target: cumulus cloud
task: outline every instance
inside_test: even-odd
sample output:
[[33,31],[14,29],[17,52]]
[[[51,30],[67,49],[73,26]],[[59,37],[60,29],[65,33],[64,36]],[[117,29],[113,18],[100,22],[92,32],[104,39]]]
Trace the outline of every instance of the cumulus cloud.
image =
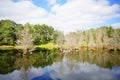
[[110,25],[114,28],[120,28],[120,23],[116,23],[114,24]]
[[57,4],[56,0],[46,0],[50,6],[51,5]]
[[108,20],[115,18],[120,18],[120,13],[116,13],[119,11],[120,7],[120,5],[117,4],[109,5],[109,0],[74,0],[66,0],[68,1],[64,4],[62,5],[58,5],[60,4],[55,1],[57,0],[47,0],[50,6],[52,5],[50,12],[47,12],[46,9],[42,8],[43,7],[38,7],[31,2],[33,1],[27,0],[22,0],[18,2],[15,3],[10,0],[0,0],[0,19],[9,19],[17,21],[15,22],[24,23],[29,22],[33,24],[38,23],[43,24],[47,24],[52,26],[56,29],[58,29],[63,31],[66,33],[79,29],[85,28],[87,26],[93,25],[105,22]]
[[0,11],[0,19],[9,19],[14,20],[18,22],[23,23],[31,21],[36,19],[36,21],[39,17],[40,18],[46,17],[47,13],[48,12],[44,9],[39,7],[37,7],[30,2],[31,1],[27,1],[23,0],[25,1],[20,1],[15,3],[9,0],[1,0],[0,3],[0,8],[1,6]]

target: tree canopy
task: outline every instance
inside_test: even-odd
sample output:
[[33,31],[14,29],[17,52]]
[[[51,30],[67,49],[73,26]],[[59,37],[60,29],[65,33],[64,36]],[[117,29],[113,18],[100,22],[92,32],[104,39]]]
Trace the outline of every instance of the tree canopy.
[[49,26],[44,24],[40,25],[40,24],[31,25],[30,23],[26,23],[25,25],[15,23],[14,21],[8,20],[1,20],[0,23],[0,45],[15,45],[17,40],[18,39],[19,39],[21,32],[21,31],[25,28],[29,30],[29,34],[32,35],[33,41],[35,45],[44,44],[50,42],[56,43],[56,39],[57,39],[55,35],[58,34],[58,31],[54,30],[55,29],[51,26]]
[[48,43],[50,42],[58,44],[59,46],[66,45],[66,46],[74,48],[79,47],[98,48],[96,49],[103,48],[120,48],[120,28],[115,29],[110,26],[104,26],[97,28],[81,31],[71,32],[66,35],[64,35],[64,33],[60,31],[56,30],[51,26],[50,26],[43,24],[42,25],[38,24],[33,25],[29,23],[23,24],[25,25],[15,23],[14,21],[8,20],[1,20],[0,23],[0,45],[15,45],[17,40],[18,40],[21,34],[21,31],[25,29],[25,28],[29,30],[29,35],[33,36],[32,37],[33,44],[38,45]]
[[104,26],[99,28],[93,29],[91,29],[83,31],[72,32],[66,35],[65,38],[65,44],[70,47],[73,47],[74,45],[74,49],[76,47],[82,47],[97,48],[99,49],[103,48],[101,49],[108,48],[120,48],[120,28],[115,29],[110,26]]

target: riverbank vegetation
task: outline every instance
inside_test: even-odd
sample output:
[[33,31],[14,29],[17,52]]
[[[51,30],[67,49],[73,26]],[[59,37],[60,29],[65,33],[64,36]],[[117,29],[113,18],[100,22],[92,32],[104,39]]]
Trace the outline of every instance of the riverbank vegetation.
[[[120,28],[115,29],[110,26],[104,26],[97,28],[85,30],[80,30],[75,32],[71,32],[65,35],[64,34],[62,31],[55,30],[52,26],[50,26],[43,24],[42,25],[38,24],[33,25],[29,23],[23,24],[25,25],[15,23],[14,21],[8,20],[1,20],[0,23],[0,49],[4,50],[5,48],[8,49],[8,48],[11,49],[13,48],[17,49],[21,48],[21,45],[24,49],[26,48],[22,46],[27,46],[28,43],[29,48],[31,43],[36,47],[52,49],[50,48],[59,48],[60,50],[65,49],[72,49],[70,50],[79,49],[83,49],[83,48],[88,50],[92,49],[93,50],[113,50],[115,51],[120,49]],[[21,39],[23,42],[24,43],[20,43]]]
[[[26,34],[24,33],[27,32],[26,35],[28,32],[30,36],[31,35],[32,36],[32,40],[35,45],[45,44],[46,43],[50,42],[55,43],[57,38],[57,36],[59,32],[60,31],[54,30],[55,29],[51,26],[48,26],[44,24],[43,25],[35,24],[37,25],[32,25],[28,23],[24,24],[25,25],[15,23],[14,21],[8,20],[1,20],[0,23],[0,45],[8,45],[12,46],[16,45],[17,40],[22,36],[24,36],[20,34]],[[20,31],[24,30],[23,31],[23,32]]]
[[113,48],[116,52],[117,49],[120,49],[120,28],[115,29],[109,26],[110,27],[104,26],[99,28],[93,29],[92,29],[81,31],[72,32],[66,35],[65,38],[65,45],[70,46],[68,47],[80,48],[84,48],[96,50],[94,49],[98,50],[102,50],[101,49],[103,50],[106,49],[113,50]]
[[[27,23],[23,25],[22,24],[18,24],[13,21],[9,20],[1,20],[0,23],[0,66],[0,73],[4,74],[10,72],[11,72],[16,69],[19,69],[23,67],[27,70],[28,68],[33,66],[36,67],[44,67],[52,64],[56,61],[60,61],[65,59],[66,58],[75,61],[75,60],[79,61],[88,62],[92,64],[96,64],[102,67],[106,67],[113,68],[111,67],[116,66],[120,65],[119,61],[120,59],[119,57],[120,53],[119,54],[120,46],[120,28],[115,29],[110,26],[105,26],[97,28],[72,32],[69,33],[65,35],[62,31],[55,30],[52,26],[36,24],[34,25]],[[73,63],[73,64],[70,64],[71,68],[75,63],[74,62],[70,62],[70,63]],[[69,62],[68,60],[68,65],[69,63]]]

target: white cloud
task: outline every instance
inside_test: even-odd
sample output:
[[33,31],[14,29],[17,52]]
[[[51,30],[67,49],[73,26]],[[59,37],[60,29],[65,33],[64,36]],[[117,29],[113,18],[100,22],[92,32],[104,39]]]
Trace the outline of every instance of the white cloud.
[[46,0],[50,6],[51,5],[57,4],[56,0]]
[[120,13],[117,13],[118,10],[119,12],[120,6],[116,4],[113,4],[111,7],[109,4],[109,0],[74,0],[67,0],[67,3],[66,3],[62,5],[58,5],[60,4],[56,3],[56,0],[47,0],[52,7],[50,12],[48,13],[44,8],[35,6],[30,0],[23,0],[15,3],[10,0],[0,0],[0,19],[11,19],[17,21],[15,22],[24,23],[29,22],[34,24],[35,23],[46,24],[51,25],[56,29],[58,29],[64,31],[65,33],[79,29],[84,28],[86,27],[84,26],[88,26],[100,23],[106,22],[108,20],[115,18],[120,18]]
[[63,80],[116,80],[116,77],[114,76],[117,71],[113,70],[115,69],[111,70],[103,68],[101,68],[97,66],[94,64],[90,64],[86,62],[78,62],[74,61],[66,60],[66,62],[60,63],[62,62],[58,62],[52,65],[51,67],[53,67],[56,73],[55,74],[51,74],[51,76],[53,79],[58,78],[59,78]]
[[42,8],[38,7],[37,7],[30,2],[31,1],[27,1],[23,0],[25,1],[20,1],[16,3],[13,2],[9,0],[1,0],[0,3],[0,8],[1,6],[0,11],[0,19],[11,19],[21,23],[21,22],[25,23],[27,21],[28,22],[32,20],[34,20],[40,18],[46,17],[47,13],[48,14],[46,10]]
[[52,15],[58,18],[61,23],[62,23],[64,27],[60,29],[63,29],[61,30],[65,29],[64,32],[67,28],[71,28],[68,30],[72,30],[72,29],[74,30],[79,28],[79,29],[84,26],[89,26],[95,24],[101,23],[111,19],[114,18],[120,17],[120,14],[115,13],[119,10],[119,8],[120,6],[116,4],[115,4],[111,6],[109,6],[109,4],[108,0],[97,0],[99,1],[93,0],[68,0],[68,2],[62,6],[58,5],[55,5],[52,9],[53,13],[55,13],[55,15]]
[[114,28],[120,28],[120,23],[116,23],[114,24],[110,25]]

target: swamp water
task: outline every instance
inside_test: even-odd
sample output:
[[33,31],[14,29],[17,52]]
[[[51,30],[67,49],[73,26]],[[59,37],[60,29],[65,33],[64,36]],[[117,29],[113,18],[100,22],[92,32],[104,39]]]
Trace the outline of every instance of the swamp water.
[[36,50],[30,54],[28,58],[22,58],[22,52],[18,50],[2,51],[0,51],[0,80],[120,80],[120,52],[115,53],[106,51],[98,51],[100,52],[92,51],[75,51],[68,53],[62,53],[58,50],[46,50],[42,49],[44,50]]

